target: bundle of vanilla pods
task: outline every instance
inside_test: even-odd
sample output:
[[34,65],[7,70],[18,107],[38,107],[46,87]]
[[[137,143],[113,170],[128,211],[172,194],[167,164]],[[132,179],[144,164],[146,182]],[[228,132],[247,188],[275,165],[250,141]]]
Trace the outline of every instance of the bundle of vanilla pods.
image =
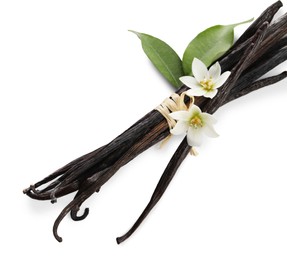
[[[77,214],[83,202],[93,194],[100,191],[101,187],[123,166],[147,149],[167,137],[170,133],[169,125],[164,117],[156,110],[152,110],[128,129],[109,143],[93,151],[74,160],[45,178],[24,190],[25,195],[37,200],[49,200],[53,203],[60,197],[76,192],[74,199],[64,208],[54,223],[53,232],[56,239],[61,243],[62,239],[58,234],[58,225],[69,212],[73,220],[83,220],[88,214],[90,209],[86,208],[81,216]],[[287,14],[283,15],[275,21],[271,22],[274,16],[283,4],[279,1],[266,9],[251,25],[242,35],[228,52],[218,60],[223,71],[231,71],[231,74],[214,99],[209,99],[202,97],[196,98],[195,103],[202,111],[212,114],[223,105],[231,101],[258,89],[275,83],[287,77],[287,71],[271,77],[260,79],[265,74],[287,59]],[[175,174],[178,168],[191,149],[185,137],[168,164],[148,204],[136,222],[126,234],[116,239],[118,243],[123,242],[134,232],[161,197]],[[189,88],[183,85],[176,93],[180,94]]]

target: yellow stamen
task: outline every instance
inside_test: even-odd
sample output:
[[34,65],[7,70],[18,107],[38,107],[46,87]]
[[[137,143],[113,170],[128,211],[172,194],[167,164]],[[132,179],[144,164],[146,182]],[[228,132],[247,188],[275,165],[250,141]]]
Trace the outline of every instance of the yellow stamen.
[[195,128],[198,128],[203,126],[203,123],[200,117],[196,116],[195,115],[192,119],[191,117],[190,124],[191,126]]
[[200,80],[200,85],[202,86],[204,90],[209,91],[213,90],[214,83],[213,82],[211,78],[207,79],[205,79],[201,81]]

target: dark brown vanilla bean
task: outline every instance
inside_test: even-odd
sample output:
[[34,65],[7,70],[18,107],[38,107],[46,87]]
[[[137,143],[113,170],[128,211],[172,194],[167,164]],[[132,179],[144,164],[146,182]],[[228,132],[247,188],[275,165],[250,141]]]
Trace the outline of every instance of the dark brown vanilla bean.
[[[53,227],[53,232],[56,239],[61,243],[62,239],[58,234],[57,230],[60,223],[65,216],[72,210],[74,209],[73,216],[82,203],[104,184],[124,165],[129,162],[131,158],[136,156],[143,151],[147,149],[146,145],[150,146],[154,141],[154,140],[158,138],[158,132],[162,126],[158,124],[158,128],[153,131],[148,133],[135,145],[130,148],[127,153],[126,153],[107,171],[99,177],[95,176],[91,177],[90,185],[87,185],[83,192],[80,192],[74,200],[68,204],[60,214],[56,220]],[[162,125],[166,128],[168,133],[168,127],[166,127],[166,122]],[[87,209],[86,212],[87,214]]]
[[[99,191],[102,186],[123,166],[147,149],[169,135],[169,127],[164,117],[158,111],[153,110],[138,121],[128,129],[109,143],[92,152],[78,158],[32,186],[23,191],[33,199],[57,201],[56,199],[67,194],[77,191],[73,201],[67,205],[56,220],[53,229],[54,235],[58,241],[62,241],[58,234],[58,227],[63,218],[70,213],[73,220],[83,220],[90,211],[86,208],[82,217],[77,214],[83,202],[94,193]],[[205,111],[213,113],[221,106],[230,101],[247,94],[255,90],[274,83],[286,77],[286,72],[279,75],[261,80],[257,79],[287,59],[287,39],[283,37],[287,32],[287,14],[266,29],[267,25],[282,4],[280,0],[268,8],[249,28],[232,48],[228,54],[219,61],[223,71],[232,70],[231,76],[213,100],[202,98],[196,98],[195,103]],[[149,204],[132,229],[124,236],[118,239],[119,243],[128,237],[137,227],[162,196],[179,166],[185,157],[188,147],[186,139],[184,139],[166,169],[158,184]],[[188,89],[184,86],[177,91],[178,95]]]
[[[190,148],[187,143],[186,137],[182,142],[170,161],[166,169],[161,177],[159,182],[152,196],[150,201],[138,219],[128,232],[122,236],[116,239],[118,244],[123,242],[133,234],[150,212],[153,208],[158,202],[164,193],[166,189],[170,183],[176,172],[178,168],[184,159],[186,155],[183,157],[181,157],[182,153],[181,154],[180,150],[186,148],[186,149]],[[240,92],[236,93],[236,95],[231,95],[224,101],[223,105],[231,101],[247,94],[251,92],[272,84],[276,83],[287,77],[287,72],[280,73],[281,74],[258,81],[254,83],[248,88],[244,89]],[[171,166],[177,167],[170,169]],[[220,107],[218,107],[214,110],[216,110]]]
[[[162,176],[161,177],[159,182],[155,189],[150,201],[140,216],[135,223],[127,233],[120,237],[116,239],[118,244],[122,243],[132,235],[144,220],[160,199],[174,176],[178,168],[183,161],[187,154],[188,149],[192,149],[188,145],[185,137],[180,145],[174,154]],[[223,105],[233,100],[266,86],[274,84],[278,82],[287,77],[287,73],[286,71],[281,74],[257,81],[247,88],[242,90],[241,92],[236,93],[236,95],[231,95],[224,101]],[[187,148],[185,157],[180,157],[184,154],[180,151],[185,148],[186,150]],[[177,166],[175,168],[169,168]]]
[[[272,54],[269,54],[267,58],[262,61],[266,61],[265,62],[266,67],[262,68],[261,64],[259,65],[255,71],[252,71],[243,77],[239,79],[240,84],[239,84],[240,86],[245,85],[246,85],[245,81],[248,84],[264,74],[271,69],[270,65],[274,64],[272,68],[276,65],[285,60],[286,58],[286,53],[284,49],[281,53],[272,57]],[[80,169],[82,168],[75,163],[76,162],[80,162],[81,164],[84,160],[85,156],[82,156],[81,158],[74,161],[66,166],[55,173],[59,173],[51,175],[52,177],[61,174],[61,171],[64,172],[65,168],[71,168],[68,173],[73,173],[73,179],[77,178],[77,175],[74,174],[76,170],[76,169]],[[50,199],[50,197],[42,193],[37,193],[37,195],[32,197],[34,197],[38,196],[38,199]],[[93,152],[86,155],[88,163],[94,163],[89,160],[88,159],[95,157],[97,153]],[[36,184],[35,183],[35,187],[40,186],[40,184],[46,183],[47,181],[53,179],[49,177],[50,178],[46,178],[42,181]],[[55,185],[56,187],[58,183],[61,183],[62,176],[59,180],[60,181],[55,181],[55,184],[51,187],[52,189]],[[103,157],[102,155],[98,160],[99,161],[104,158]],[[78,189],[74,183],[74,189]],[[61,191],[61,195],[65,195],[65,193]],[[85,171],[87,169],[85,168],[81,170]],[[71,189],[69,189],[69,192],[71,192]],[[153,112],[158,114],[156,111]],[[156,115],[160,117],[162,116],[158,115]],[[46,187],[45,192],[47,189]],[[238,84],[235,85],[238,86]],[[98,152],[98,150],[95,151]]]
[[[256,32],[265,22],[270,23],[273,17],[276,13],[282,6],[282,2],[278,1],[265,10],[260,17],[255,20],[251,25],[247,31],[240,37],[229,51],[219,61],[222,67],[222,71],[231,70],[234,66],[239,60],[243,54],[245,50],[250,43],[253,36],[254,35],[249,33]],[[258,49],[254,57],[254,61],[258,59],[265,53],[271,49],[277,49],[281,48],[278,43],[285,45],[283,38],[287,33],[287,14],[282,16],[271,25],[266,32],[266,36],[264,40]]]
[[281,1],[277,1],[266,9],[249,27],[234,44],[233,48],[235,48],[240,44],[246,41],[254,35],[256,31],[260,28],[263,23],[266,22],[271,23],[272,20],[274,16],[283,5]]
[[[83,172],[85,172],[85,176],[82,177],[85,178],[89,176],[87,168],[92,174],[96,171],[100,171],[97,166],[97,162],[103,161],[105,156],[111,156],[114,154],[114,150],[112,149],[107,145],[103,147],[89,154],[90,155],[83,156],[67,165],[39,183],[36,183],[33,187],[34,189],[58,176],[62,176],[57,180],[49,187],[42,191],[41,196],[38,192],[39,199],[47,199],[48,191],[53,189],[57,186],[60,191],[60,185],[64,186],[66,182],[67,183],[72,183],[73,179],[77,179],[81,174]],[[270,15],[276,13],[276,9],[280,8],[281,4],[279,1],[266,10],[250,27],[254,30],[262,23],[271,19]],[[230,55],[231,59],[221,62],[221,66],[230,67],[231,61],[235,61],[234,56]],[[108,154],[100,153],[100,156],[96,155],[103,150],[108,151]],[[118,142],[119,146],[115,147],[115,151],[120,147],[122,147],[121,142]],[[25,192],[29,195],[32,188],[28,188]],[[55,196],[59,198],[60,192],[54,192]],[[62,188],[61,196],[65,195]],[[76,185],[74,184],[75,189],[77,189]],[[72,175],[71,178],[67,176]],[[63,178],[66,180],[62,182]],[[117,142],[116,138],[114,142]],[[103,169],[106,166],[102,166]],[[71,189],[68,189],[70,193]],[[241,38],[244,37],[245,33]],[[139,124],[140,122],[135,123]],[[245,44],[245,46],[249,44]],[[237,53],[240,54],[240,52]],[[90,158],[87,157],[90,156]]]
[[234,48],[230,52],[227,56],[222,57],[219,61],[219,64],[220,62],[222,72],[228,71],[232,70],[232,69],[242,57],[243,54],[250,45],[252,41],[253,36],[252,38],[249,38],[248,40]]
[[231,74],[224,85],[220,88],[219,93],[205,105],[203,111],[205,111],[212,114],[224,103],[224,101],[228,96],[231,90],[236,84],[236,82],[239,78],[241,74],[244,70],[251,62],[252,58],[253,58],[257,48],[261,45],[260,44],[263,40],[265,33],[267,29],[268,23],[266,22],[259,28],[254,36],[252,41],[249,47],[245,50],[244,54],[241,58],[237,65],[232,69]]
[[160,199],[168,186],[175,175],[177,170],[181,164],[182,162],[186,157],[188,155],[191,148],[187,143],[186,136],[183,141],[181,143],[172,157],[165,170],[157,185],[155,190],[150,200],[150,201],[138,219],[129,231],[124,235],[116,239],[118,244],[122,243],[125,240],[132,235],[135,230],[136,230],[145,218],[157,203]]
[[[166,189],[170,183],[176,172],[178,168],[184,159],[187,154],[188,148],[190,149],[185,138],[182,142],[170,161],[159,182],[152,196],[150,201],[138,219],[128,232],[122,236],[117,238],[117,243],[119,244],[123,242],[133,234],[150,212],[153,208],[158,202],[164,193]],[[276,83],[287,77],[287,72],[281,73],[281,74],[258,81],[254,83],[249,87],[237,93],[234,96],[230,95],[228,99],[223,103],[225,104],[235,99],[245,95],[251,92],[272,84]],[[182,152],[180,152],[183,148],[187,149],[185,157],[181,157]],[[171,166],[177,167],[170,169]],[[216,110],[220,107],[218,107],[214,110]]]
[[[276,42],[275,44],[275,41],[273,46],[272,44],[272,47],[268,50],[269,51],[262,56],[264,57],[265,54],[270,53],[268,54],[273,53],[287,46],[287,37],[283,37],[283,38]],[[264,59],[264,58],[260,57],[259,60]]]
[[258,90],[262,88],[276,83],[286,78],[287,76],[287,71],[285,71],[280,74],[275,76],[274,76],[262,79],[255,82],[245,88],[241,89],[242,90],[238,92],[236,91],[229,96],[228,97],[225,101],[224,104],[246,95],[254,91]]
[[[82,172],[85,172],[84,176],[80,176],[84,179],[97,172],[100,171],[99,167],[97,163],[105,160],[105,156],[107,157],[115,155],[114,151],[118,150],[126,140],[132,138],[128,138],[123,140],[123,142],[118,142],[118,146],[115,146],[114,149],[110,149],[109,144],[99,149],[103,151],[108,151],[108,154],[101,153],[97,157],[97,151],[93,152],[86,156],[83,156],[64,167],[54,174],[53,174],[52,178],[48,178],[39,183],[37,183],[33,186],[36,188],[42,184],[47,183],[47,181],[53,179],[53,175],[54,176],[61,174],[61,172],[65,172],[65,174],[62,174],[60,178],[54,182],[50,188],[54,190],[55,186],[60,190],[60,186],[65,187],[65,184],[72,183],[72,180],[78,178],[78,176],[82,175]],[[38,196],[40,200],[41,199],[49,199],[48,192],[49,188],[45,189],[46,193],[42,191],[35,194],[34,198]],[[59,197],[60,193],[56,191],[53,192],[53,196]],[[28,189],[24,191],[29,195],[33,189]],[[113,146],[113,143],[117,143],[117,137],[110,145]],[[65,195],[62,188],[61,196]],[[228,64],[228,62],[222,62],[222,67],[224,64]],[[134,125],[139,125],[142,123],[138,122]],[[72,189],[65,189],[70,192]],[[152,122],[152,117],[148,119]],[[74,188],[77,189],[76,185],[74,184]],[[72,177],[66,177],[70,175],[71,173]],[[134,137],[137,133],[133,133]],[[105,166],[101,166],[102,170]],[[123,153],[125,151],[119,151]],[[118,158],[115,156],[115,160]],[[66,181],[62,181],[63,178]],[[90,158],[86,157],[90,156]],[[87,172],[91,172],[90,174]]]
[[[246,67],[251,63],[253,57],[256,52],[256,50],[262,41],[268,25],[269,24],[265,22],[257,32],[252,41],[250,46],[245,50],[245,55],[241,59],[235,68],[231,76],[224,87],[222,88],[222,92],[225,95],[221,95],[221,100],[214,102],[213,105],[211,100],[211,104],[210,108],[208,103],[204,106],[207,112],[213,113],[222,105],[226,103],[225,101],[228,96],[233,96],[229,94],[232,88],[235,84],[237,80]],[[133,234],[133,233],[139,226],[159,200],[163,194],[171,179],[167,182],[163,189],[160,184],[166,180],[168,175],[166,176],[164,172],[158,184],[150,201],[145,209],[141,215],[132,227],[126,234],[122,236],[117,238],[117,243],[121,243]],[[271,84],[280,80],[287,76],[283,74],[276,77],[266,79],[253,85],[246,91],[234,96],[234,98],[242,96],[243,94],[247,94],[248,90],[253,91],[257,88],[263,87],[263,85]],[[185,145],[188,147],[186,140],[180,145]],[[181,161],[177,158],[181,163]]]
[[[57,184],[57,180],[52,186],[55,197],[59,197],[58,190],[60,191],[61,187],[65,187],[65,185],[72,182],[79,177],[84,179],[88,178],[93,175],[93,173],[100,171],[111,165],[117,161],[119,154],[123,154],[129,149],[127,148],[131,146],[138,140],[140,140],[147,134],[155,127],[157,126],[159,122],[163,122],[162,117],[157,111],[151,111],[131,127],[107,145],[93,152],[79,158],[75,160],[46,178],[39,182],[34,185],[34,187],[38,187],[41,185],[46,183],[56,177],[64,172],[65,179],[63,181],[59,177],[59,184]],[[51,190],[44,189],[45,192],[38,191],[37,194],[33,194],[31,187],[23,191],[28,195],[34,198],[38,197],[38,199],[50,199]],[[62,191],[60,195],[65,195]],[[66,172],[62,170],[64,168]],[[102,162],[105,161],[105,164]]]
[[285,61],[287,58],[287,47],[277,50],[271,53],[269,53],[262,59],[256,63],[250,68],[247,69],[239,79],[235,87],[234,88],[234,92],[232,93],[239,92],[245,88],[253,82],[255,81],[274,68],[278,65]]
[[266,9],[249,27],[240,37],[231,48],[224,56],[220,58],[219,62],[223,71],[231,70],[234,66],[240,59],[245,50],[250,43],[253,36],[258,29],[265,23],[271,23],[272,20],[274,16],[283,5],[281,1],[277,1]]
[[277,20],[272,24],[271,24],[266,33],[266,36],[263,42],[258,51],[258,54],[257,54],[259,57],[275,44],[286,35],[287,31],[287,13],[286,13],[283,15]]

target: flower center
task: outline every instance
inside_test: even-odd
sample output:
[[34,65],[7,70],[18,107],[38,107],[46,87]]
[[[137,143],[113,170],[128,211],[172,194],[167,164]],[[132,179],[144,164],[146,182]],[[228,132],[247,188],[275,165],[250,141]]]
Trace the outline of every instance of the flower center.
[[197,115],[192,118],[191,119],[189,123],[190,123],[190,126],[196,129],[202,127],[203,125],[202,119],[198,116]]
[[200,85],[202,86],[204,90],[209,91],[213,90],[214,83],[213,82],[211,78],[207,79],[205,79],[201,81],[200,80]]

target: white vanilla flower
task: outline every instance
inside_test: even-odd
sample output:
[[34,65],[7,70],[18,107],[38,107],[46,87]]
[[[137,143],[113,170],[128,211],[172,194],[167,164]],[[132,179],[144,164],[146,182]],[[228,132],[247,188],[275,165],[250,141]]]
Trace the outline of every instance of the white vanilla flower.
[[214,131],[213,124],[217,122],[214,117],[207,113],[202,113],[201,109],[195,105],[191,105],[188,111],[179,111],[168,114],[174,119],[178,121],[177,122],[174,128],[169,131],[175,135],[185,134],[187,131],[187,141],[190,146],[200,146],[202,142],[202,138],[204,134],[210,137],[216,137],[219,135]]
[[180,77],[181,82],[187,86],[192,88],[186,92],[187,95],[192,96],[203,96],[208,98],[212,98],[218,93],[218,88],[222,86],[230,75],[231,71],[226,71],[221,76],[221,68],[218,62],[211,66],[209,71],[203,62],[196,58],[193,59],[192,66],[192,72],[194,77],[190,76],[186,76]]

